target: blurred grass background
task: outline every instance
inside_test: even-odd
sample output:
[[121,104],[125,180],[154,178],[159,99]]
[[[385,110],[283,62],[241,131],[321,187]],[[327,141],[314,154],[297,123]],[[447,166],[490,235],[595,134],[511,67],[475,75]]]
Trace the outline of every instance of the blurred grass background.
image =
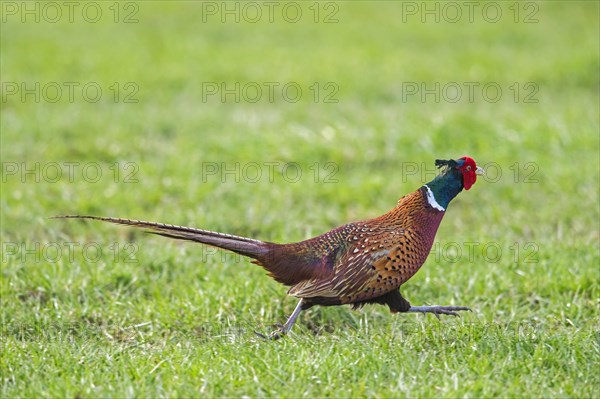
[[[149,2],[97,3],[103,13],[96,23],[87,22],[76,9],[71,23],[66,14],[56,23],[46,21],[42,3],[3,2],[1,143],[2,171],[2,396],[419,396],[423,397],[496,396],[598,397],[599,315],[599,7],[597,2],[497,2],[503,15],[495,24],[487,21],[478,2],[471,23],[463,6],[463,18],[455,23],[422,14],[424,4],[444,10],[444,2],[297,2],[303,14],[298,23],[288,23],[280,11],[289,3],[277,3],[271,23],[261,2],[263,18],[254,24],[243,17],[244,3],[228,2],[227,7],[240,9],[240,21],[223,13],[224,2]],[[453,202],[437,236],[442,249],[471,242],[499,245],[503,254],[492,262],[480,250],[449,263],[450,253],[435,253],[402,291],[413,304],[452,303],[474,307],[475,312],[456,321],[392,314],[382,307],[368,307],[357,313],[345,308],[312,309],[303,315],[291,336],[277,344],[256,340],[251,331],[285,319],[295,305],[282,288],[245,260],[111,226],[46,219],[58,214],[89,214],[128,217],[194,226],[280,242],[302,240],[349,221],[381,215],[398,200],[432,178],[433,159],[467,155],[502,172],[498,179],[483,179]],[[258,102],[206,95],[207,84],[233,85],[278,83],[272,102],[264,92]],[[464,89],[460,102],[406,94],[407,85],[444,86],[452,81]],[[53,94],[23,95],[9,90],[40,84],[76,82],[73,102],[64,91],[58,102],[47,101]],[[263,167],[259,181],[202,173],[208,164],[234,168],[255,162]],[[291,82],[304,90],[298,102],[286,101],[279,88]],[[80,89],[91,82],[103,89],[98,103],[87,102]],[[282,177],[282,165],[294,162],[304,173],[296,183]],[[480,88],[492,82],[503,90],[497,102],[486,101]],[[92,242],[104,251],[91,263],[80,248]],[[102,175],[96,183],[82,175],[84,166],[98,164]],[[13,9],[6,4],[40,9],[40,22]],[[54,182],[43,170],[52,164],[62,165],[63,176]],[[62,324],[86,327],[59,337],[52,328]],[[514,333],[512,326],[533,326],[525,339]],[[273,180],[266,177],[267,162],[277,163]],[[472,101],[468,101],[467,82],[477,83]],[[21,174],[39,163],[40,176]],[[64,242],[77,244],[70,260]],[[70,179],[66,162],[79,163]],[[47,255],[58,245],[62,250],[58,256]],[[311,87],[321,88],[316,102]],[[134,262],[124,261],[131,248]],[[328,93],[337,102],[324,102]]]

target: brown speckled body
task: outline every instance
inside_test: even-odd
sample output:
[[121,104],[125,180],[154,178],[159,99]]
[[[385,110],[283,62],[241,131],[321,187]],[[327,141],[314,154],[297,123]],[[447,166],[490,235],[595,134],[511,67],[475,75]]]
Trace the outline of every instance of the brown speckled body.
[[398,288],[415,274],[426,260],[444,212],[433,208],[427,201],[425,187],[401,198],[395,208],[378,218],[347,224],[317,237],[293,244],[271,244],[267,253],[256,262],[264,267],[278,281],[291,287],[288,294],[305,299],[305,308],[315,305],[363,304],[372,302],[389,304],[392,311],[403,311],[409,304],[400,296]]

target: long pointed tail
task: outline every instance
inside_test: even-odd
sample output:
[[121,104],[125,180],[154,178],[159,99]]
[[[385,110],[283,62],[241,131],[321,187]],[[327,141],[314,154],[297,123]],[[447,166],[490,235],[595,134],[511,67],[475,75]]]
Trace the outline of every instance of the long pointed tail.
[[96,220],[147,229],[149,233],[155,234],[171,238],[198,242],[228,250],[236,253],[256,259],[262,258],[268,251],[269,243],[258,240],[227,234],[194,228],[160,223],[119,218],[78,215],[69,215],[65,216],[57,216],[52,218],[83,219]]

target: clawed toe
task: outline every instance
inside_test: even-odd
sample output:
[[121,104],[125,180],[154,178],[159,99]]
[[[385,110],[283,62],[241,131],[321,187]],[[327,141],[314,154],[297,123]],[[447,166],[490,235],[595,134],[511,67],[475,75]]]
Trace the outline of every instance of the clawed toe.
[[256,331],[254,331],[254,334],[262,339],[267,340],[274,340],[280,338],[279,336],[279,332],[277,331],[275,331],[267,335],[264,334]]
[[439,318],[439,314],[451,315],[454,316],[458,317],[459,315],[456,311],[471,311],[471,309],[467,307],[455,306],[446,306],[444,307],[440,307],[439,306],[437,310],[434,310],[434,314]]
[[301,299],[298,303],[293,313],[288,319],[285,324],[277,323],[274,326],[276,329],[268,335],[263,334],[255,331],[256,335],[266,340],[277,340],[281,338],[287,334],[293,326],[296,319],[300,313],[302,309],[304,299]]
[[460,315],[456,311],[472,311],[470,308],[462,306],[414,306],[409,309],[409,312],[413,312],[430,313],[434,314],[438,319],[440,319],[439,315],[449,315],[457,317]]
[[267,335],[254,331],[255,335],[256,335],[263,339],[268,340],[277,340],[283,337],[286,333],[285,327],[282,323],[277,323],[273,326],[276,328],[274,331]]
[[281,338],[285,335],[285,332],[284,332],[280,330],[275,330],[277,331],[273,331],[270,335],[269,333],[268,339],[273,340],[277,340]]
[[433,313],[439,320],[440,318],[439,314],[449,315],[457,317],[459,317],[459,314],[453,311],[447,310],[441,310],[437,311],[434,311]]
[[265,340],[277,340],[283,337],[286,333],[281,330],[276,330],[267,335],[254,331],[255,335]]

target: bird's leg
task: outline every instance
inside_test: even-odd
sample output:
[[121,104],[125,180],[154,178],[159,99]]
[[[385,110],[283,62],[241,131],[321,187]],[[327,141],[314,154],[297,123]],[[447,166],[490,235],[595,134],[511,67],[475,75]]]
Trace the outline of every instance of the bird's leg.
[[435,305],[433,306],[411,306],[408,311],[409,312],[432,313],[439,319],[439,315],[442,314],[456,316],[460,315],[455,311],[471,311],[471,309],[467,307],[461,306],[443,306]]
[[255,333],[262,338],[276,340],[282,337],[288,333],[294,324],[301,311],[302,311],[303,299],[300,299],[295,309],[291,315],[288,319],[283,325],[279,324],[278,329],[277,329],[267,336],[263,334],[256,332]]

